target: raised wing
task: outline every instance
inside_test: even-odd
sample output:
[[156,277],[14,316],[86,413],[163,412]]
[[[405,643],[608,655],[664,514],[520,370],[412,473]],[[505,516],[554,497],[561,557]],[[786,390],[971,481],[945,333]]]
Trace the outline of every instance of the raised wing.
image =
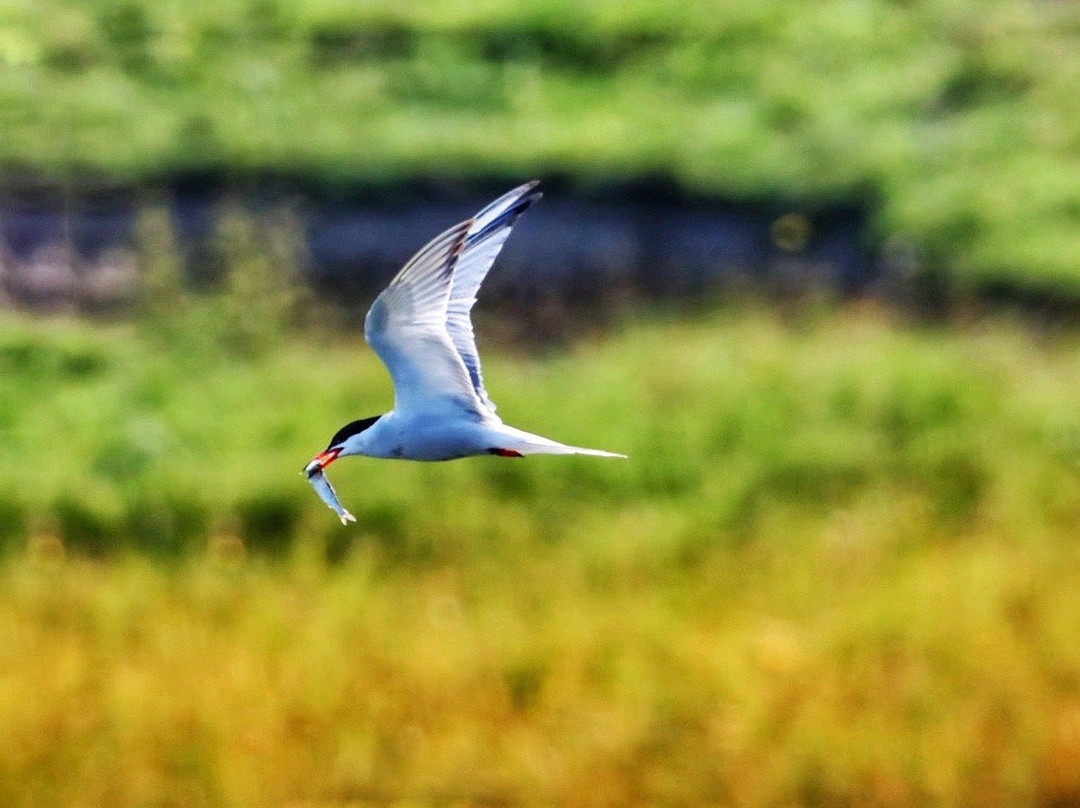
[[540,197],[541,193],[533,190],[539,182],[533,181],[516,188],[491,203],[473,217],[473,223],[468,231],[463,251],[458,258],[453,277],[446,313],[446,329],[464,365],[476,396],[492,413],[497,409],[485,391],[470,313],[480,287],[518,218]]
[[432,240],[409,261],[373,303],[365,318],[365,338],[386,366],[393,380],[395,395],[395,409],[403,413],[443,409],[449,404],[478,415],[486,408],[477,396],[469,374],[446,328],[447,308],[456,264],[465,248],[468,235],[475,219],[469,219],[451,228]]

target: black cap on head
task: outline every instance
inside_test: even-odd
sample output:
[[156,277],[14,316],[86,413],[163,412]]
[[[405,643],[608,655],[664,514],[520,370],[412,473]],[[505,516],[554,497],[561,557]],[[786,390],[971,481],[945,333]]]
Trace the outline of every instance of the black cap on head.
[[337,431],[327,446],[328,450],[345,442],[349,437],[362,432],[368,428],[378,420],[381,416],[375,416],[353,421],[347,424]]

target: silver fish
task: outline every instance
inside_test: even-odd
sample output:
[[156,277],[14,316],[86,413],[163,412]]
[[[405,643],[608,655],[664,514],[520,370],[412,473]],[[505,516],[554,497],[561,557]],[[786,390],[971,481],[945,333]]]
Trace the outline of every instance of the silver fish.
[[306,476],[320,498],[337,514],[343,525],[347,525],[350,522],[357,522],[356,517],[343,507],[338,498],[335,491],[330,482],[321,469],[312,469]]

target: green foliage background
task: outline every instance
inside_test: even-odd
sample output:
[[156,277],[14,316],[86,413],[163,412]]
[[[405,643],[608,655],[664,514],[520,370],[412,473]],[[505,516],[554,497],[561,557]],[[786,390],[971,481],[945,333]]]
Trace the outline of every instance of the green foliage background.
[[[1080,423],[1080,346],[1070,323],[1017,322],[1002,314],[927,326],[870,302],[732,300],[676,313],[611,303],[606,327],[512,341],[515,326],[481,304],[478,333],[489,388],[507,422],[565,441],[626,452],[631,459],[482,457],[443,465],[344,460],[330,474],[358,524],[343,529],[299,474],[340,423],[388,408],[391,383],[345,313],[322,306],[298,282],[298,226],[287,209],[259,221],[226,204],[210,254],[220,283],[195,295],[184,281],[173,225],[151,192],[138,223],[140,290],[129,316],[112,320],[0,311],[0,804],[7,806],[699,805],[1062,806],[1080,803]],[[0,0],[0,156],[6,184],[126,184],[147,190],[194,171],[219,180],[283,174],[329,188],[414,175],[566,175],[579,184],[651,172],[735,198],[867,199],[875,209],[871,239],[961,291],[996,286],[1076,298],[1080,249],[1080,11],[1070,2],[943,0],[478,2]]]
[[3,0],[0,5],[0,163],[39,176],[97,175],[146,182],[195,169],[235,173],[289,173],[326,183],[427,174],[497,173],[518,177],[561,171],[580,180],[646,172],[672,175],[685,186],[741,197],[863,198],[874,204],[876,242],[916,245],[931,272],[945,272],[959,290],[993,286],[1074,296],[1080,291],[1080,128],[1080,13],[1074,3],[1030,0],[877,0],[668,2],[664,0],[429,2],[362,2],[250,0],[163,2],[136,0]]
[[871,307],[776,314],[750,306],[688,319],[649,316],[549,357],[486,350],[488,386],[509,421],[562,439],[629,452],[630,459],[488,457],[435,465],[353,459],[334,465],[331,477],[359,524],[342,528],[298,473],[340,422],[384,409],[392,395],[385,372],[356,336],[311,329],[262,343],[234,330],[219,299],[189,301],[150,322],[109,325],[7,314],[0,321],[0,634],[0,798],[6,805],[239,805],[526,804],[611,805],[642,801],[763,805],[1068,804],[1080,795],[1078,598],[1080,506],[1080,369],[1075,335],[1042,335],[1003,320],[957,329],[911,327]]

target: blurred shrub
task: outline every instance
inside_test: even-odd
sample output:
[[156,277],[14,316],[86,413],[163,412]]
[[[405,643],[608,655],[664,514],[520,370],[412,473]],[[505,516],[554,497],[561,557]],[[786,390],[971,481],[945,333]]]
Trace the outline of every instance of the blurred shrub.
[[548,677],[547,663],[541,659],[527,660],[508,667],[503,672],[503,678],[513,706],[518,712],[523,712],[536,705],[542,694],[544,685]]
[[324,541],[324,559],[328,565],[335,566],[342,564],[348,559],[355,543],[355,532],[347,529],[340,529],[335,525],[327,531]]
[[136,241],[139,258],[139,269],[138,310],[144,322],[161,324],[167,327],[173,324],[170,319],[183,310],[190,302],[186,291],[185,274],[182,254],[169,211],[163,200],[155,199],[140,207],[136,225]]
[[977,52],[965,54],[956,65],[941,87],[937,101],[943,110],[963,110],[991,104],[1021,101],[1034,82],[1034,76],[1030,71],[995,64]]
[[68,350],[61,353],[58,358],[58,374],[64,381],[83,381],[100,376],[108,366],[108,358],[98,347],[85,346]]
[[424,54],[426,58],[402,62],[388,71],[386,89],[396,100],[410,104],[432,106],[443,108],[481,112],[491,112],[505,108],[511,96],[502,71],[487,64],[462,60],[460,54],[450,45],[439,43]]
[[780,459],[765,470],[758,482],[757,489],[760,496],[774,498],[779,501],[807,508],[832,508],[842,504],[861,490],[871,480],[869,470],[841,457],[829,459],[792,457]]
[[310,57],[313,64],[320,66],[338,65],[349,62],[376,61],[388,59],[401,59],[411,56],[416,48],[418,39],[416,31],[403,23],[387,21],[381,24],[366,23],[362,25],[351,26],[336,22],[314,24],[309,33]]
[[66,382],[84,381],[102,374],[109,367],[109,359],[99,347],[91,345],[60,345],[24,335],[13,338],[0,345],[0,372],[20,377],[31,383],[40,383],[50,378]]
[[95,453],[92,467],[95,472],[115,482],[122,483],[136,480],[146,472],[153,457],[152,452],[144,445],[125,436],[103,441]]
[[276,343],[286,331],[303,323],[316,306],[305,282],[302,222],[287,206],[256,215],[233,200],[222,206],[209,252],[203,292],[193,291],[168,207],[159,199],[151,199],[140,210],[136,229],[140,266],[137,312],[143,328],[174,344],[185,345],[182,355],[224,351],[231,355],[251,358]]
[[116,553],[121,549],[119,525],[101,510],[83,501],[68,495],[63,495],[53,504],[53,513],[56,519],[57,531],[62,542],[69,551],[93,558],[103,558]]
[[905,379],[894,386],[889,396],[883,400],[877,414],[877,427],[888,439],[891,446],[898,449],[909,445],[921,436],[933,430],[946,428],[955,423],[963,414],[962,399],[964,391],[938,379],[928,380]]
[[646,58],[663,46],[670,47],[679,40],[672,34],[654,30],[603,31],[587,26],[571,26],[560,14],[517,21],[503,21],[501,25],[463,30],[461,38],[474,45],[482,59],[497,64],[515,61],[543,64],[548,67],[590,75],[610,73],[630,62]]
[[223,159],[224,149],[219,132],[219,127],[211,116],[204,113],[192,113],[177,122],[176,127],[176,142],[175,147],[178,160],[196,169],[215,164]]
[[301,501],[309,513],[314,509],[315,525],[322,526],[319,532],[324,542],[324,557],[328,564],[337,565],[347,561],[354,552],[369,554],[373,552],[380,564],[387,568],[399,568],[413,566],[420,558],[429,558],[431,554],[430,544],[420,548],[410,536],[410,511],[407,501],[357,501],[349,504],[350,509],[357,518],[357,523],[343,527],[321,503],[312,496],[304,496]]
[[252,0],[248,6],[244,15],[244,31],[249,39],[258,42],[269,42],[284,38],[289,31],[289,27],[286,17],[282,12],[280,3],[275,0]]
[[26,541],[28,528],[28,511],[24,502],[11,494],[0,495],[0,559],[22,549]]
[[101,13],[98,19],[98,27],[102,37],[118,57],[123,68],[133,72],[144,70],[151,62],[149,48],[154,31],[145,5],[138,2],[128,2],[109,5]]
[[989,481],[986,471],[977,456],[967,451],[955,451],[944,456],[928,465],[922,472],[925,485],[931,495],[937,517],[945,523],[953,525],[963,525],[973,517],[983,500]]
[[400,503],[384,502],[386,503],[363,504],[355,512],[359,523],[363,528],[365,541],[373,541],[389,560],[406,563],[414,554],[409,545],[409,521],[407,508]]
[[268,217],[255,217],[237,204],[231,203],[224,207],[218,226],[215,242],[215,259],[224,278],[220,300],[222,308],[222,339],[226,347],[241,355],[253,355],[267,347],[299,319],[302,304],[306,299],[302,268],[303,242],[300,220],[283,209]]
[[[380,571],[423,569],[439,563],[455,563],[474,548],[479,539],[477,533],[451,519],[442,522],[422,506],[417,508],[417,492],[400,491],[397,499],[365,501],[363,493],[359,499],[350,499],[348,506],[357,519],[355,524],[343,527],[330,512],[312,496],[306,496],[301,499],[305,508],[314,507],[314,522],[324,540],[324,557],[329,564],[340,564],[356,553],[372,561]],[[418,519],[418,509],[423,515]]]
[[523,463],[486,461],[482,473],[492,493],[500,499],[524,500],[533,497],[536,491],[536,481],[534,472]]
[[0,371],[9,376],[16,376],[28,378],[41,377],[48,365],[51,357],[50,347],[31,337],[19,337],[10,340],[0,346]]
[[84,72],[94,65],[100,58],[98,44],[83,31],[65,31],[48,43],[42,57],[43,65],[58,72],[74,74]]
[[177,559],[186,553],[201,551],[205,548],[208,537],[210,523],[208,509],[202,501],[193,495],[182,496],[174,492],[165,492],[155,489],[146,489],[138,492],[128,500],[124,515],[124,532],[129,536],[132,547],[152,557],[169,560]]
[[242,499],[235,507],[239,537],[250,552],[273,558],[285,558],[291,553],[303,508],[299,498],[303,490],[292,493],[264,491]]

